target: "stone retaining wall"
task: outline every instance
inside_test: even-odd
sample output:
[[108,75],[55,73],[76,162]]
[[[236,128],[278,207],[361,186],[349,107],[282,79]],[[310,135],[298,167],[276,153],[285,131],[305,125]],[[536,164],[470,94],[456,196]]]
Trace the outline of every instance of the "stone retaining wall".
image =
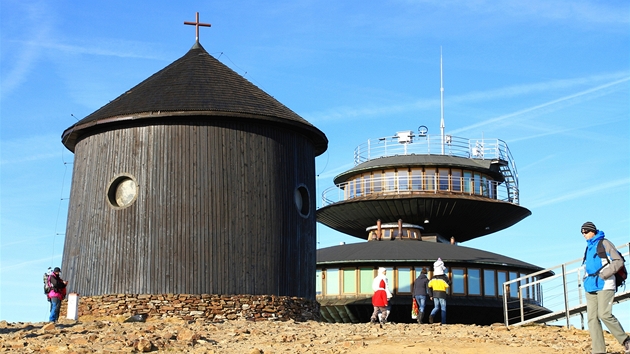
[[[293,320],[297,321],[320,320],[320,306],[317,301],[296,297],[264,295],[223,295],[163,294],[157,295],[141,294],[114,294],[108,295],[79,297],[78,316],[104,317],[109,316],[130,316],[142,314],[155,318],[177,318],[185,320],[193,320],[202,319],[206,321],[219,321],[243,319],[252,321],[269,320]],[[67,311],[67,299],[63,301],[60,318],[65,318]]]

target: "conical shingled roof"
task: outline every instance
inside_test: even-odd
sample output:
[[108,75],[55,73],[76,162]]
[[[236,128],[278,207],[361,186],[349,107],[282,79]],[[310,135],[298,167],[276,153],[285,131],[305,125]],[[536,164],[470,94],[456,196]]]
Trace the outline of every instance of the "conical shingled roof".
[[72,151],[81,134],[80,131],[97,125],[141,118],[158,118],[197,115],[250,118],[288,124],[301,131],[313,141],[318,156],[326,150],[328,141],[325,135],[310,123],[213,57],[197,42],[185,55],[67,129],[62,136],[63,144]]

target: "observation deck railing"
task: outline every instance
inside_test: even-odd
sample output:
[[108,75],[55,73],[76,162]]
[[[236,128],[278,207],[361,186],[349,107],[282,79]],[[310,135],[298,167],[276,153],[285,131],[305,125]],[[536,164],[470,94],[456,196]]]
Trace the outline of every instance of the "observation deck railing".
[[[406,155],[440,155],[485,160],[496,162],[505,181],[480,180],[473,178],[447,176],[397,177],[383,177],[378,179],[371,179],[372,184],[366,183],[358,185],[356,180],[345,182],[326,189],[322,195],[323,206],[342,201],[355,198],[388,194],[392,194],[455,193],[477,195],[516,204],[519,204],[518,176],[513,157],[506,143],[499,139],[469,139],[447,135],[443,137],[418,134],[409,131],[398,133],[394,136],[372,139],[356,147],[354,153],[354,162],[355,166],[371,160],[383,157]],[[375,182],[382,187],[376,187]]]
[[518,196],[518,191],[515,186],[496,181],[463,177],[443,176],[434,175],[428,178],[424,176],[420,177],[413,176],[407,177],[383,177],[349,181],[330,187],[323,191],[322,196],[323,206],[351,199],[395,195],[448,194],[474,195],[503,201],[518,205],[518,199],[513,196]]
[[440,155],[487,160],[499,160],[509,162],[514,169],[512,156],[506,143],[499,139],[469,139],[447,135],[442,143],[442,136],[420,135],[399,135],[374,139],[370,139],[366,142],[356,147],[354,153],[354,160],[355,166],[373,159],[384,157],[399,155]]

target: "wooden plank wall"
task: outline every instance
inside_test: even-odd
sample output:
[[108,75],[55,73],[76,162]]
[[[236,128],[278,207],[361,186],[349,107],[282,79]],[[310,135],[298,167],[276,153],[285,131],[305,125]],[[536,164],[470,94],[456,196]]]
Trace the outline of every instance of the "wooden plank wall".
[[[180,293],[199,294],[267,294],[296,296],[315,299],[316,228],[315,223],[315,158],[313,144],[302,135],[276,125],[233,121],[214,121],[210,124],[190,119],[189,124],[140,126],[108,131],[85,137],[76,146],[71,194],[62,268],[70,283],[69,290],[87,296],[117,293],[141,294]],[[128,208],[118,209],[111,206],[107,197],[108,186],[115,177],[122,174],[132,175],[138,185],[137,199]],[[295,189],[304,184],[310,193],[308,217],[301,216],[295,204]]]

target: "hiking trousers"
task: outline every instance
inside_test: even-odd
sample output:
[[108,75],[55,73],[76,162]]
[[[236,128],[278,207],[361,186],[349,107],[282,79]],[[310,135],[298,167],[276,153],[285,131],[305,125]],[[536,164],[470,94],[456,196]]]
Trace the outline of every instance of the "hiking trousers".
[[592,342],[592,353],[606,353],[606,349],[601,322],[605,324],[609,331],[618,341],[622,345],[628,337],[621,325],[612,312],[612,308],[615,290],[601,290],[595,293],[586,293],[588,326],[589,331]]
[[61,300],[55,297],[51,297],[51,309],[49,317],[49,321],[52,322],[57,322],[60,313],[61,307]]

